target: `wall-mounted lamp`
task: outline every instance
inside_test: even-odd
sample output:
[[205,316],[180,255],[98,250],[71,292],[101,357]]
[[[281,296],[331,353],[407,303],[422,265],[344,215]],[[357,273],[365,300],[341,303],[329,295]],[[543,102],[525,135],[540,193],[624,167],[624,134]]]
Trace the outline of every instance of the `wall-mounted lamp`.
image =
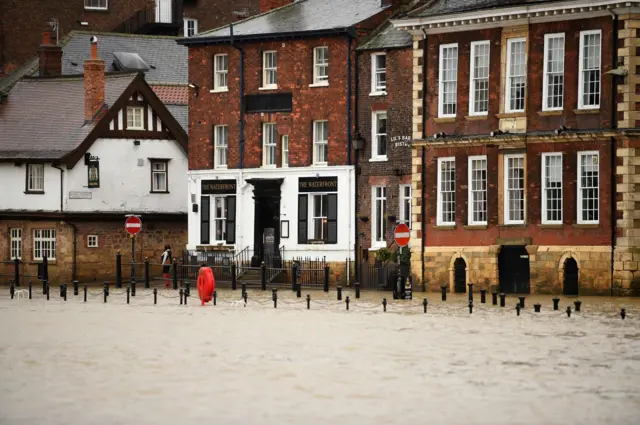
[[365,141],[360,132],[359,132],[353,137],[354,147],[354,148],[356,151],[361,150],[364,148],[364,143]]
[[491,137],[495,137],[504,134],[504,132],[502,130],[498,129],[497,130],[491,131],[490,134]]
[[623,77],[628,75],[628,70],[623,66],[618,66],[618,67],[609,71],[605,72],[605,75],[610,75],[619,76]]
[[566,133],[569,129],[566,126],[562,125],[560,127],[554,130],[554,133],[556,136],[562,134],[562,133]]
[[188,85],[188,87],[194,89],[195,91],[195,96],[198,97],[199,91],[199,87],[198,85],[191,82],[189,82]]
[[434,139],[437,139],[446,137],[446,134],[443,132],[437,132],[439,133],[435,133],[433,136]]

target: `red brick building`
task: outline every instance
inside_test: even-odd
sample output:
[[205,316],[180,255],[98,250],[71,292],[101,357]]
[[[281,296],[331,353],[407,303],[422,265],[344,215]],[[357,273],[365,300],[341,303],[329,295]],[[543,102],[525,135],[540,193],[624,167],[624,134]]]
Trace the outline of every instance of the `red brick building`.
[[429,289],[436,290],[443,284],[456,291],[464,291],[467,283],[504,292],[586,294],[627,292],[638,284],[638,191],[636,166],[638,141],[633,132],[639,119],[632,98],[636,92],[635,44],[637,40],[635,16],[615,2],[492,1],[468,3],[438,1],[418,9],[394,24],[413,33],[413,236],[412,245],[414,270],[422,270],[420,278]]

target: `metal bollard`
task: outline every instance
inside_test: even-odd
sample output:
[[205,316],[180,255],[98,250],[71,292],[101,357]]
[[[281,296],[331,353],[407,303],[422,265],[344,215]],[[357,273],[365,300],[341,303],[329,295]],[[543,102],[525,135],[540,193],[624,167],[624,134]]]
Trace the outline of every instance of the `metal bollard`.
[[59,284],[59,297],[62,298],[63,296],[63,284]]
[[571,308],[569,305],[566,310],[567,316],[570,317],[571,317]]
[[307,306],[308,311],[310,308],[310,304],[311,298],[309,294],[308,294],[306,298]]
[[273,288],[272,291],[272,297],[274,305],[274,308],[277,308],[277,288]]
[[342,300],[342,288],[339,284],[337,287],[337,300],[340,301]]
[[107,303],[108,292],[104,290],[103,291],[103,299],[104,301],[102,302]]
[[214,290],[213,293],[213,306],[216,306],[217,304],[217,291]]
[[28,294],[30,301],[32,298],[32,281],[29,281],[28,284]]
[[[191,284],[190,281],[187,280],[185,283],[185,297],[190,297],[190,288]],[[185,303],[186,305],[186,302]]]
[[346,296],[345,303],[346,301],[346,308],[347,312],[349,310],[349,306],[350,300],[349,296]]
[[266,266],[264,262],[262,262],[260,266],[260,274],[261,290],[266,290]]
[[130,285],[130,292],[132,297],[135,297],[136,295],[136,281],[134,280],[133,279]]
[[423,308],[425,315],[427,312],[428,301],[427,298],[424,298],[423,301]]
[[126,291],[126,303],[129,304],[130,302],[130,294],[131,290],[128,286],[127,288]]
[[180,288],[179,293],[180,301],[180,305],[183,305],[183,290],[184,289]]
[[103,287],[104,295],[108,297],[109,295],[109,284],[108,282],[104,282]]
[[620,312],[621,319],[624,320],[626,316],[626,309],[624,308],[622,308]]
[[485,304],[486,302],[486,294],[487,290],[486,289],[482,289],[480,290],[481,298],[481,304]]
[[63,287],[63,297],[64,301],[67,301],[67,284],[64,284]]
[[468,292],[468,297],[469,301],[473,301],[473,283],[468,283],[467,286],[469,287]]
[[575,312],[580,312],[581,310],[581,301],[577,300],[575,301],[574,302],[575,308]]
[[384,297],[382,303],[383,307],[383,311],[386,312],[387,308],[387,299],[385,298]]
[[84,284],[83,286],[83,290],[84,302],[87,302],[87,284]]
[[48,281],[45,281],[46,283],[45,287],[47,300],[51,299],[50,298],[50,289],[48,283]]
[[497,299],[498,293],[496,291],[492,291],[492,305],[497,305]]
[[534,304],[534,310],[536,313],[540,313],[541,309],[541,304]]
[[298,282],[296,284],[296,296],[297,298],[301,298],[301,284],[302,283]]
[[519,296],[520,307],[523,309],[525,308],[525,301],[526,297],[524,296]]
[[355,295],[356,299],[359,299],[360,297],[360,284],[359,282],[355,282],[354,286],[355,288]]
[[297,269],[298,271],[297,263],[293,262],[295,263],[292,266],[292,291],[297,291]]
[[237,266],[235,263],[231,265],[231,280],[232,278],[231,284],[232,290],[236,290],[237,284]]
[[247,291],[247,287],[245,282],[242,282],[241,285],[242,296],[244,297],[244,295],[245,295]]
[[518,303],[515,308],[517,313],[517,316],[520,316],[520,312],[521,308],[520,304]]
[[506,295],[503,293],[501,293],[499,294],[500,298],[500,307],[505,307],[505,299]]
[[157,288],[154,288],[153,292],[154,298],[154,305],[158,304],[157,303]]
[[43,284],[42,290],[43,294],[45,294],[47,285],[47,281],[46,280],[42,280],[42,284]]
[[323,291],[326,293],[330,292],[329,291],[329,278],[330,268],[327,264],[327,266],[325,266],[324,274]]
[[559,308],[559,303],[560,299],[556,297],[552,299],[553,303],[553,308],[554,310],[558,310]]
[[73,282],[73,286],[74,296],[78,296],[79,294],[79,281],[75,280]]
[[441,297],[442,301],[446,301],[447,296],[446,292],[447,288],[448,287],[443,285],[442,287],[441,285],[441,293],[442,291]]
[[472,314],[473,310],[473,300],[469,300],[468,306],[469,308],[469,314]]
[[244,301],[244,306],[246,307],[248,295],[246,291],[245,291],[243,295]]
[[187,303],[187,300],[189,296],[189,292],[188,287],[184,292],[184,304],[186,307]]
[[10,283],[10,295],[11,299],[14,299],[15,289],[13,280],[11,280]]
[[144,268],[144,288],[147,289],[150,287],[150,266],[149,259],[145,257]]

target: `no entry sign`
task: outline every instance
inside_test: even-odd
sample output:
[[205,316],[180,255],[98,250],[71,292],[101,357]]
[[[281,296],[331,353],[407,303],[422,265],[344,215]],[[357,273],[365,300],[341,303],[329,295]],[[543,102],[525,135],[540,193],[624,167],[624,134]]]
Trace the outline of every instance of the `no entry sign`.
[[136,216],[130,216],[126,219],[125,224],[125,229],[129,234],[134,235],[138,234],[141,230],[142,226],[142,223],[140,218]]
[[406,224],[402,223],[397,225],[394,231],[394,236],[395,240],[399,247],[403,247],[407,246],[410,240],[410,229]]

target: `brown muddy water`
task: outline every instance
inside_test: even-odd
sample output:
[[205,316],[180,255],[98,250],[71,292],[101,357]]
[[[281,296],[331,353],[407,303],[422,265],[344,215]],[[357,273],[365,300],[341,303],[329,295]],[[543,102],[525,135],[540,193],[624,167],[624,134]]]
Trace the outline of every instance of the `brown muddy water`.
[[[140,290],[129,306],[123,293],[113,289],[106,305],[100,295],[90,296],[86,305],[79,296],[64,302],[53,289],[50,302],[35,294],[33,299],[9,299],[3,287],[0,302],[0,424],[95,425],[120,424],[335,424],[422,424],[465,425],[640,424],[640,299],[583,298],[582,312],[568,318],[564,312],[574,299],[562,298],[560,311],[552,311],[551,297],[529,297],[519,318],[514,310],[515,298],[508,298],[507,309],[480,303],[477,294],[474,314],[469,314],[464,296],[450,296],[443,304],[438,294],[429,294],[428,314],[423,314],[421,293],[412,301],[393,301],[387,293],[367,293],[357,301],[351,292],[350,312],[332,293],[311,292],[311,309],[289,291],[280,291],[277,310],[273,308],[270,293],[250,292],[248,306],[238,303],[240,292],[220,291],[217,306],[200,307],[196,296],[189,299],[189,306],[181,306],[173,291],[162,291],[155,307],[150,291]],[[388,312],[382,313],[381,297],[388,296]],[[543,303],[541,314],[533,313],[533,302]],[[627,320],[619,319],[620,307],[627,308]]]

